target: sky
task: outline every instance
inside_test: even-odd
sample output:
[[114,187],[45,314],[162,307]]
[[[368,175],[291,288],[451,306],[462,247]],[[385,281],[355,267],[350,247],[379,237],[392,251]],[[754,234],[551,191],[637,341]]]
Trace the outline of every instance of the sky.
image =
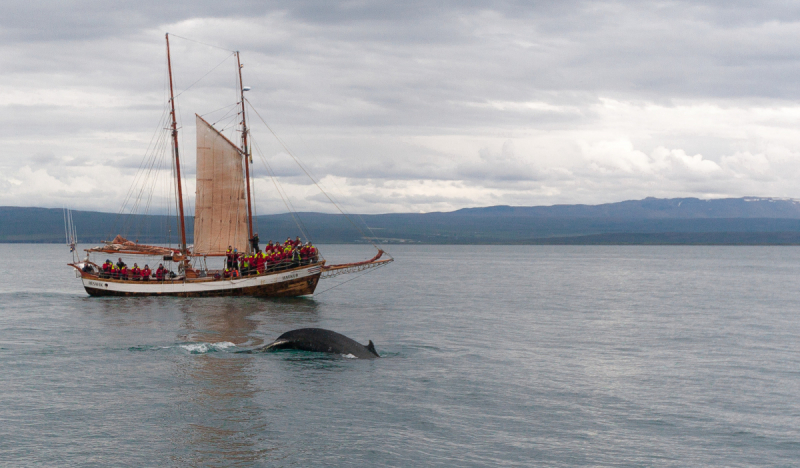
[[341,207],[351,213],[426,212],[495,205],[598,204],[653,196],[714,198],[747,196],[800,198],[800,3],[784,1],[496,1],[386,1],[141,1],[134,2],[5,0],[0,23],[0,206],[35,206],[116,212],[134,206],[154,213],[169,210],[169,153],[149,171],[142,172],[163,129],[167,97],[165,32],[170,35],[187,209],[191,210],[194,194],[195,112],[235,137],[229,110],[237,103],[235,49],[241,52],[250,124],[255,144],[253,167],[257,214],[278,213],[288,210],[333,212],[337,209],[294,162],[290,152]]

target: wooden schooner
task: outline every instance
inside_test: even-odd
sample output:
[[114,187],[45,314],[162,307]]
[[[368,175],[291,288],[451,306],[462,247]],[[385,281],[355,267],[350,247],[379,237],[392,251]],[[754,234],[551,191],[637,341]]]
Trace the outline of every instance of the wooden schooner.
[[[259,251],[258,238],[254,235],[250,172],[251,156],[249,145],[244,93],[247,89],[242,84],[242,68],[238,52],[234,52],[238,69],[238,88],[241,106],[241,147],[234,143],[203,118],[196,114],[197,156],[194,242],[192,246],[187,245],[177,124],[168,33],[166,37],[170,97],[169,105],[172,157],[180,241],[177,247],[146,245],[128,240],[120,235],[104,245],[88,249],[86,259],[68,264],[76,269],[86,291],[93,296],[139,296],[166,295],[190,297],[222,296],[288,297],[313,294],[320,279],[385,265],[394,261],[380,249],[372,260],[329,266],[319,254],[267,264],[260,270],[252,270],[243,275],[228,277],[222,269],[208,269],[207,257],[226,257],[230,246],[249,256]],[[162,278],[129,278],[105,274],[100,266],[91,260],[91,256],[101,254],[132,255],[154,258],[156,262],[166,262],[171,274]],[[171,272],[172,267],[177,267],[177,274]]]

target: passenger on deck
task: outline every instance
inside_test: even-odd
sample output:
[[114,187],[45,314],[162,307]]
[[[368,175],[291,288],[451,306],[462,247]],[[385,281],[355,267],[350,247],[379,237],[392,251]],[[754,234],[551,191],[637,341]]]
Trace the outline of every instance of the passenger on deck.
[[311,262],[312,263],[316,263],[318,260],[318,252],[316,248],[310,243],[312,242],[308,242],[307,245],[308,252],[308,256]]
[[163,264],[159,264],[159,266],[157,270],[156,271],[156,277],[157,281],[163,281],[166,273],[167,271],[163,266]]
[[255,233],[251,239],[250,240],[251,251],[255,252],[259,250],[259,238],[258,233]]
[[263,251],[259,251],[256,256],[256,262],[257,270],[259,274],[263,274],[265,272],[266,260],[266,255]]
[[231,267],[232,269],[237,270],[239,269],[239,256],[238,249],[234,247],[232,255],[233,263]]
[[265,246],[265,251],[268,255],[269,254],[273,251],[274,247],[272,239],[271,241],[270,239],[266,247]]
[[226,267],[229,269],[233,268],[233,263],[234,259],[232,247],[229,245],[227,250],[226,253]]
[[110,277],[113,264],[111,262],[108,258],[102,266],[102,270],[104,278],[105,277]]
[[110,277],[113,279],[118,279],[119,277],[119,269],[115,264],[111,264],[110,273]]
[[293,245],[296,247],[298,247],[302,245],[301,239],[298,235],[295,240]]
[[257,254],[252,254],[248,256],[248,261],[249,265],[248,272],[251,276],[257,274]]
[[120,269],[120,279],[125,280],[129,279],[128,278],[128,274],[129,274],[127,266],[123,264],[123,265]]
[[122,269],[123,266],[127,266],[126,265],[122,260],[121,258],[118,258],[118,263],[117,261],[116,265],[118,269]]
[[146,281],[150,279],[152,272],[149,266],[149,265],[146,264],[142,270],[141,273],[141,278]]
[[301,264],[308,264],[310,260],[308,243],[306,243],[299,248],[301,260]]
[[249,275],[250,266],[249,259],[251,259],[247,256],[244,256],[242,261],[241,268],[241,272],[243,276],[245,276]]
[[293,248],[291,251],[291,265],[292,267],[296,267],[300,265],[301,259],[300,253],[298,248]]
[[226,278],[230,278],[232,274],[231,273],[231,269],[226,267],[223,273],[223,277]]
[[132,278],[130,279],[137,280],[135,281],[141,280],[141,269],[139,268],[137,263],[134,263],[134,265],[131,271]]

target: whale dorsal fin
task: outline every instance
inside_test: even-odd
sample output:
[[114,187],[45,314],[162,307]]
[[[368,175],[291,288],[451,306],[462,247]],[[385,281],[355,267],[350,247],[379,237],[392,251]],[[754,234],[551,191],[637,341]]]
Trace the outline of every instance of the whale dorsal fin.
[[369,342],[367,346],[366,347],[371,353],[378,357],[380,357],[380,356],[377,352],[374,346],[374,344],[370,339]]

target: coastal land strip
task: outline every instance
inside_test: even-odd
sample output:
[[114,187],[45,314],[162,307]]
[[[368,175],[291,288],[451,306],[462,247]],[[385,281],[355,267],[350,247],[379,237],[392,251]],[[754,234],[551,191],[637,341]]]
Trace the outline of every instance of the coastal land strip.
[[[302,235],[294,218],[300,219],[302,230],[316,243],[362,243],[371,241],[389,244],[491,244],[542,245],[800,245],[800,200],[746,197],[729,199],[703,200],[694,198],[637,200],[597,205],[565,205],[522,207],[500,206],[464,209],[450,212],[381,214],[344,216],[340,214],[306,213],[263,215],[256,217],[256,229],[262,242],[283,240],[288,236]],[[88,211],[72,211],[81,243],[100,243],[119,234],[142,243],[177,243],[177,226],[174,216],[156,215],[126,215]],[[64,243],[63,209],[23,207],[0,207],[0,243]],[[191,243],[193,219],[187,218],[187,241]]]

